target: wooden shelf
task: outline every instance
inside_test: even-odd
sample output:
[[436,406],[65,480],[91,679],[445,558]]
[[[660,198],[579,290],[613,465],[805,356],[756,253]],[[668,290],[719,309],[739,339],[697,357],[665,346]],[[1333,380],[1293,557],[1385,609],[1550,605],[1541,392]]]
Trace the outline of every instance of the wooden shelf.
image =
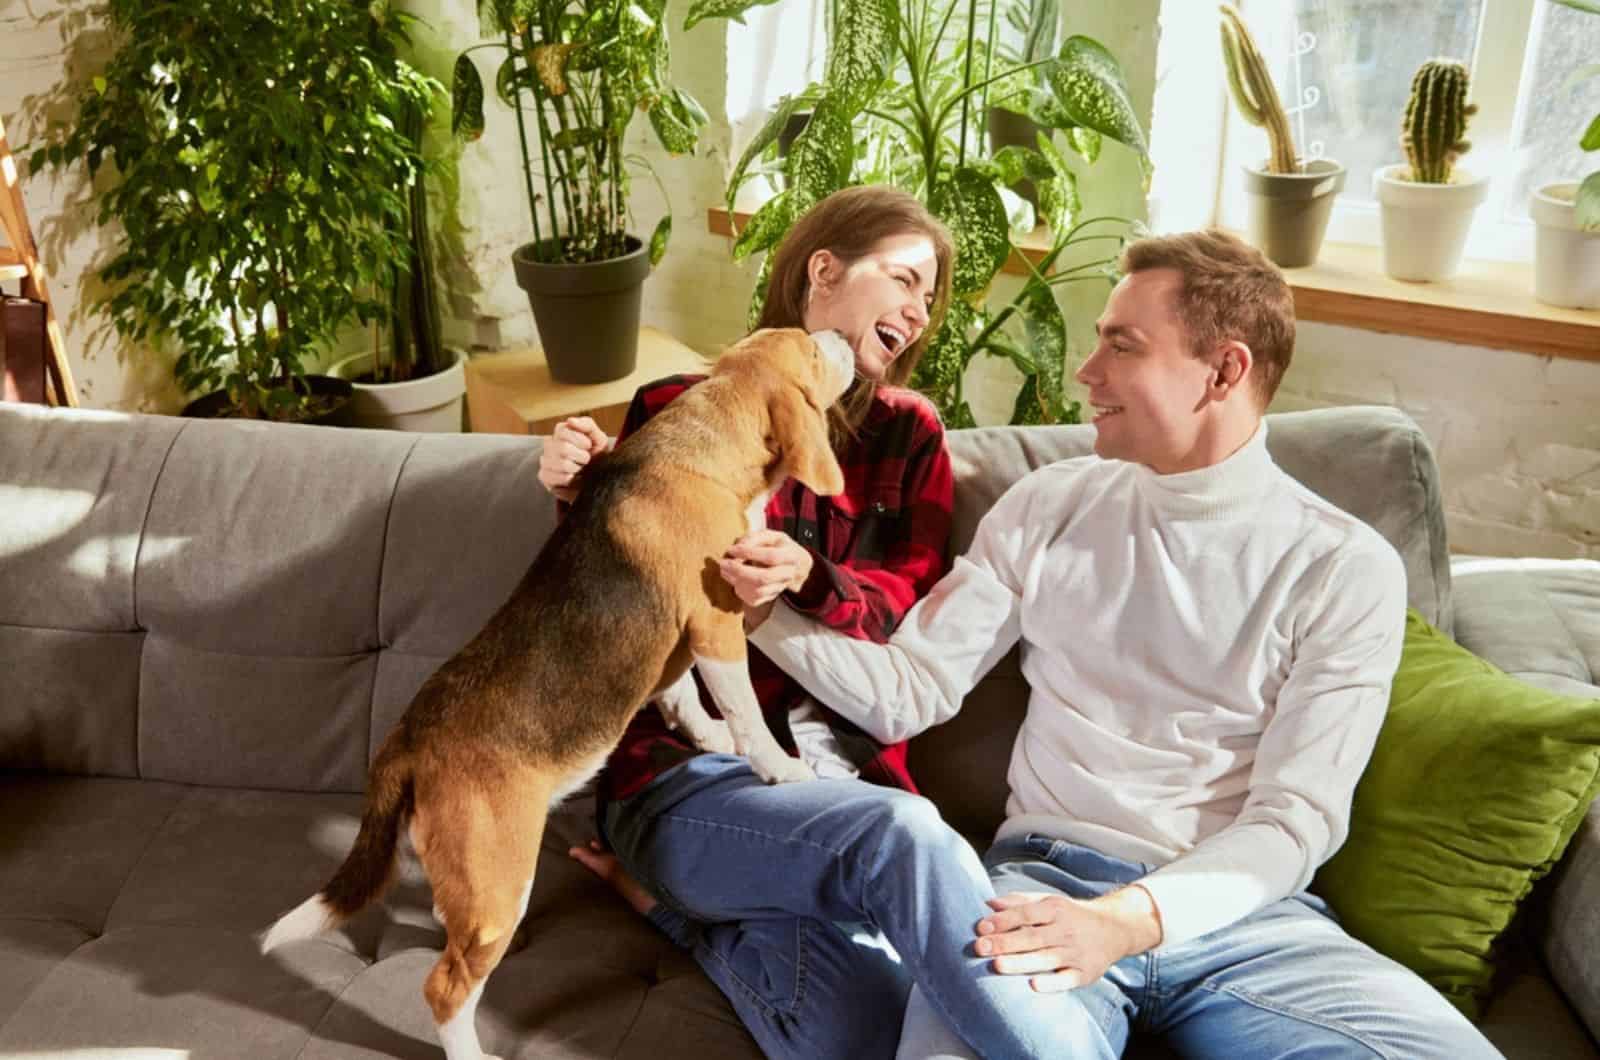
[[1394,280],[1383,273],[1381,247],[1326,243],[1315,266],[1284,270],[1295,296],[1297,319],[1452,342],[1573,359],[1600,360],[1600,310],[1572,310],[1543,305],[1533,298],[1532,265],[1476,261],[1465,261],[1458,275],[1445,283],[1425,283]]
[[0,280],[8,280],[23,279],[29,275],[29,269],[15,249],[10,247],[0,247]]
[[641,327],[636,370],[622,379],[596,384],[571,384],[553,380],[543,353],[537,348],[471,356],[465,368],[470,431],[491,433],[548,434],[561,419],[578,414],[590,415],[608,434],[615,435],[637,388],[644,384],[673,374],[708,373],[711,362],[687,345],[656,328]]
[[[1600,310],[1574,310],[1548,306],[1534,300],[1532,265],[1467,260],[1456,277],[1444,283],[1418,283],[1395,280],[1384,274],[1380,247],[1326,243],[1315,266],[1283,270],[1295,297],[1298,320],[1349,326],[1366,330],[1565,358],[1600,361]],[[1043,225],[1018,240],[1002,272],[1028,275],[1019,253],[1037,265],[1051,244],[1048,229]],[[741,197],[732,215],[722,206],[707,209],[710,232],[732,238],[735,224],[743,229],[760,200]]]

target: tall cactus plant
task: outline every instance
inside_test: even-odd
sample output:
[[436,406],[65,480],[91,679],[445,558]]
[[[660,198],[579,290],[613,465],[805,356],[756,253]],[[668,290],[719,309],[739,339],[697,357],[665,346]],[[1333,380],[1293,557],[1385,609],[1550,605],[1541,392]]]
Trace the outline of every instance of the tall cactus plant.
[[1270,146],[1268,172],[1282,174],[1300,172],[1287,116],[1264,59],[1240,13],[1230,4],[1220,4],[1222,49],[1226,63],[1229,86],[1241,114],[1249,123],[1266,129]]
[[1401,143],[1411,169],[1411,181],[1440,184],[1450,182],[1454,164],[1471,146],[1464,136],[1468,119],[1478,108],[1466,102],[1469,84],[1468,73],[1464,63],[1434,58],[1423,63],[1414,76],[1401,130]]

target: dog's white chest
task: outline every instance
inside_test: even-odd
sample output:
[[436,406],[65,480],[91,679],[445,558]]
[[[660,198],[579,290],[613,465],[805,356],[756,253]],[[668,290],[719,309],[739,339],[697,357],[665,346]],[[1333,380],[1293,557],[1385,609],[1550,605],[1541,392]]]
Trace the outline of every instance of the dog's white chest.
[[758,495],[751,503],[746,512],[747,532],[753,533],[767,528],[766,508],[773,491],[767,490]]

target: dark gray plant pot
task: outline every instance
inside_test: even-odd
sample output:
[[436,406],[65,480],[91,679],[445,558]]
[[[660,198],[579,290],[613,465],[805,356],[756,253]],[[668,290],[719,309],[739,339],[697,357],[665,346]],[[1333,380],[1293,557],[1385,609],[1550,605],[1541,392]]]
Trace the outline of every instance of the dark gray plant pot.
[[812,112],[807,110],[802,110],[791,114],[780,131],[777,140],[778,154],[780,158],[786,158],[794,141],[804,130],[808,125]]
[[[989,107],[986,122],[991,154],[1006,146],[1018,146],[1037,150],[1037,135],[1043,128],[1026,116],[998,107]],[[1038,205],[1036,187],[1032,181],[1024,179],[1011,189],[1037,209]]]
[[1306,172],[1294,174],[1273,174],[1265,171],[1265,163],[1258,167],[1244,166],[1248,205],[1248,240],[1282,268],[1313,265],[1319,254],[1335,199],[1345,182],[1346,170],[1339,162],[1323,159],[1306,163]]
[[651,270],[645,244],[631,235],[626,238],[627,253],[617,258],[586,264],[547,264],[534,259],[535,244],[524,244],[511,255],[518,284],[527,292],[551,376],[559,382],[579,384],[606,382],[627,376],[635,370],[643,282]]

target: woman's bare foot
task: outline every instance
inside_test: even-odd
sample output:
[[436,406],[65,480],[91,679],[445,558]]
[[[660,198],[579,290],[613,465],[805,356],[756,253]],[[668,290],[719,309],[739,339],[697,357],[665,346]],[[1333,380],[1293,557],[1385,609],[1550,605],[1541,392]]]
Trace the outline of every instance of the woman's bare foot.
[[598,877],[608,883],[634,910],[642,915],[648,915],[658,903],[656,899],[628,874],[614,855],[605,850],[598,839],[591,839],[587,847],[575,846],[569,848],[569,855]]

